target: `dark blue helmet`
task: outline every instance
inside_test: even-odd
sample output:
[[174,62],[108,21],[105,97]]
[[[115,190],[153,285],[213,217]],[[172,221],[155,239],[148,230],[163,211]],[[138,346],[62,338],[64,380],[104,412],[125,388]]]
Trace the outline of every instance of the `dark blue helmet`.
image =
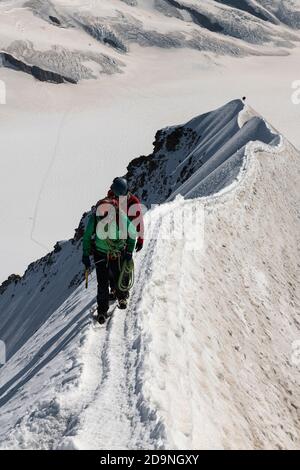
[[111,184],[111,189],[116,196],[123,196],[127,195],[128,191],[128,187],[127,180],[124,178],[120,177],[116,177],[113,181],[112,186]]

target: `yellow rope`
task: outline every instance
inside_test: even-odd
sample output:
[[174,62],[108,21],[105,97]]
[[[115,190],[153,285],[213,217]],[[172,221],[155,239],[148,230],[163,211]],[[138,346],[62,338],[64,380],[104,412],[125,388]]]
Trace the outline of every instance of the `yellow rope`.
[[119,278],[118,283],[118,289],[122,292],[126,292],[130,290],[133,287],[134,283],[134,264],[133,260],[128,261],[124,260]]

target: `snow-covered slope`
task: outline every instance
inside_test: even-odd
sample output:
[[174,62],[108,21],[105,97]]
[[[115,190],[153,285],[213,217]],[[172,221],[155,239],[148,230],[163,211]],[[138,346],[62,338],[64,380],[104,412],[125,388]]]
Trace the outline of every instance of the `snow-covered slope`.
[[143,156],[132,161],[128,167],[127,179],[129,180],[134,192],[147,204],[160,203],[172,199],[178,194],[190,197],[209,195],[220,190],[231,182],[238,174],[243,163],[246,144],[251,140],[257,140],[275,146],[279,141],[278,135],[274,134],[262,118],[256,115],[251,115],[251,111],[248,107],[244,112],[244,106],[241,100],[235,100],[217,110],[197,117],[182,126],[176,126],[158,131],[154,144],[154,152],[147,157]]
[[214,0],[138,0],[134,1],[116,0],[101,0],[101,2],[81,2],[54,0],[8,0],[0,4],[0,14],[3,25],[0,35],[0,58],[4,66],[31,74],[36,78],[56,83],[68,81],[75,83],[81,79],[97,78],[104,73],[120,73],[129,60],[133,45],[138,45],[144,48],[152,47],[165,49],[188,48],[210,54],[238,56],[253,55],[284,55],[299,41],[300,11],[295,2],[288,0],[281,2],[274,0],[260,1],[248,0],[243,2]]
[[[0,369],[0,448],[284,448],[299,448],[299,368],[292,361],[292,344],[299,336],[299,154],[284,138],[280,138],[250,109],[235,101],[219,109],[193,120],[200,147],[203,134],[215,138],[223,136],[205,164],[183,179],[176,192],[181,188],[186,199],[181,196],[154,209],[146,215],[147,242],[143,252],[136,256],[136,281],[127,313],[117,310],[106,329],[92,329],[88,311],[94,303],[96,288],[94,272],[88,291],[84,289],[80,260],[80,240],[86,216],[84,216],[73,240],[57,244],[53,253],[31,265],[22,279],[14,278],[0,289],[0,338],[6,341],[8,362]],[[203,196],[207,175],[200,172],[210,160],[215,163],[213,173],[230,162],[230,178],[211,178],[218,192],[198,198],[199,186]],[[190,212],[200,215],[200,224],[186,225],[184,239],[174,235],[166,239],[166,225]],[[143,181],[145,188],[158,179],[161,169],[154,164]],[[171,170],[176,172],[180,151],[176,149],[165,156]],[[190,135],[179,136],[184,159]],[[225,158],[219,159],[220,148],[230,149]],[[235,159],[236,152],[240,156],[239,146],[245,150],[243,159]],[[232,110],[232,122],[229,133],[227,116]],[[169,135],[170,128],[159,134]],[[155,152],[148,160],[155,162]]]
[[[3,233],[4,250],[0,254],[0,283],[12,272],[23,274],[30,261],[48,253],[56,240],[68,237],[77,222],[79,216],[111,183],[116,174],[122,174],[128,164],[134,157],[151,151],[151,141],[156,129],[190,120],[194,116],[245,94],[256,109],[271,122],[299,149],[300,144],[298,128],[299,108],[290,99],[297,97],[297,83],[299,56],[298,8],[295,2],[262,1],[222,2],[211,0],[181,0],[174,3],[166,0],[139,0],[132,2],[117,0],[85,1],[63,0],[6,0],[0,2],[0,66],[0,129],[0,154],[2,158],[0,177],[0,199],[7,201],[0,207],[0,217],[3,225],[11,228]],[[54,212],[58,223],[54,225],[48,214]],[[18,243],[20,224],[23,228],[22,244]],[[22,211],[17,211],[21,193],[22,197]]]

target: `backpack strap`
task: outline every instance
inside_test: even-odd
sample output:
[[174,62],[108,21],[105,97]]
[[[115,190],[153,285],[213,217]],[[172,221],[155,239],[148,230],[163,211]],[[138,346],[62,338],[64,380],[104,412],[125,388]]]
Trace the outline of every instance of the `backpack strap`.
[[[103,203],[110,204],[114,204],[115,208],[118,208],[116,200],[109,197],[107,197],[98,201],[96,205],[94,207],[94,213],[93,211],[94,219],[94,230],[93,234],[95,235],[96,234],[97,224],[97,210],[99,206]],[[118,227],[119,227],[119,221],[117,216],[116,222]]]

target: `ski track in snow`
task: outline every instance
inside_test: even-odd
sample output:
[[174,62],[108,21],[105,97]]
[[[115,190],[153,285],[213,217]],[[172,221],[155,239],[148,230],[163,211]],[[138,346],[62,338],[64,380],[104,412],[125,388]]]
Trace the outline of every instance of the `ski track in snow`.
[[32,222],[30,233],[30,237],[32,241],[44,249],[49,250],[50,246],[46,246],[37,239],[36,239],[34,235],[40,207],[40,204],[43,194],[45,188],[50,174],[53,167],[55,163],[60,142],[60,140],[65,121],[67,117],[71,112],[71,108],[65,111],[60,121],[58,129],[52,156],[48,165],[44,176],[42,180],[35,204],[33,213]]

